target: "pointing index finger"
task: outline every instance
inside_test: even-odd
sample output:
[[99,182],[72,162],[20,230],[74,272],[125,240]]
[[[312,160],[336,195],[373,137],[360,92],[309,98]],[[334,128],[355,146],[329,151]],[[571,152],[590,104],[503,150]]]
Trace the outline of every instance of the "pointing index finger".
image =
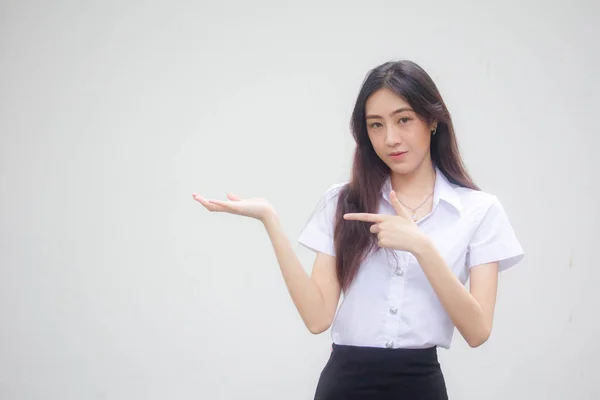
[[344,214],[344,219],[349,220],[361,221],[368,222],[378,223],[383,221],[385,220],[385,216],[380,214],[364,213],[348,213]]

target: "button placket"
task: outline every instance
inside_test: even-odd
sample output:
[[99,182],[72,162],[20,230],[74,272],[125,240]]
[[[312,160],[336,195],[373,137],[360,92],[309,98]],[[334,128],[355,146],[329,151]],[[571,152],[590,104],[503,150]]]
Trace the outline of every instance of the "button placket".
[[391,271],[386,314],[385,321],[384,334],[385,340],[383,344],[388,348],[393,348],[399,338],[398,333],[401,328],[401,310],[404,294],[405,269],[406,261],[402,254],[396,253],[390,264],[393,269]]
[[[403,252],[400,257],[398,268],[395,272],[399,275],[399,279],[402,283],[402,293],[404,294],[406,283],[407,273],[413,266],[411,262],[411,256],[413,255],[407,252]],[[398,318],[398,326],[395,332],[395,338],[402,338],[407,331],[408,328],[401,318]],[[402,296],[399,306],[401,310],[403,305],[404,296]]]

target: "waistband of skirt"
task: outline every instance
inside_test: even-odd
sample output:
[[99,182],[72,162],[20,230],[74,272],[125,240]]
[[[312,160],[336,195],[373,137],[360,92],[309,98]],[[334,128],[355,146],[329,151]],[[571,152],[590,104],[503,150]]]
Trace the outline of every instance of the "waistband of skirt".
[[437,346],[422,348],[396,348],[374,347],[364,346],[344,345],[333,343],[332,350],[334,355],[350,359],[359,359],[363,361],[367,361],[371,359],[375,361],[386,360],[392,360],[405,361],[409,363],[414,362],[423,362],[438,363]]

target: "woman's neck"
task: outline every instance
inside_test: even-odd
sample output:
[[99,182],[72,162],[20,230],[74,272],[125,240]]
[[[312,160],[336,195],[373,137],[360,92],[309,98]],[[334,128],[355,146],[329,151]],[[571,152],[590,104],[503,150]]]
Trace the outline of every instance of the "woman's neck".
[[404,198],[419,198],[429,196],[432,192],[435,184],[436,172],[434,167],[431,162],[424,162],[420,166],[410,173],[406,174],[399,174],[392,171],[391,174],[391,179],[392,187],[398,195]]

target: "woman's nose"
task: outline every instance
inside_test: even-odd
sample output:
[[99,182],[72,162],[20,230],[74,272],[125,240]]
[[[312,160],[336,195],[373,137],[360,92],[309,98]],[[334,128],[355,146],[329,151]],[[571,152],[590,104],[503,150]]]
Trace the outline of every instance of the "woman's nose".
[[399,131],[396,126],[392,125],[388,125],[386,129],[385,138],[385,143],[389,146],[394,146],[398,144],[402,141],[401,135]]

